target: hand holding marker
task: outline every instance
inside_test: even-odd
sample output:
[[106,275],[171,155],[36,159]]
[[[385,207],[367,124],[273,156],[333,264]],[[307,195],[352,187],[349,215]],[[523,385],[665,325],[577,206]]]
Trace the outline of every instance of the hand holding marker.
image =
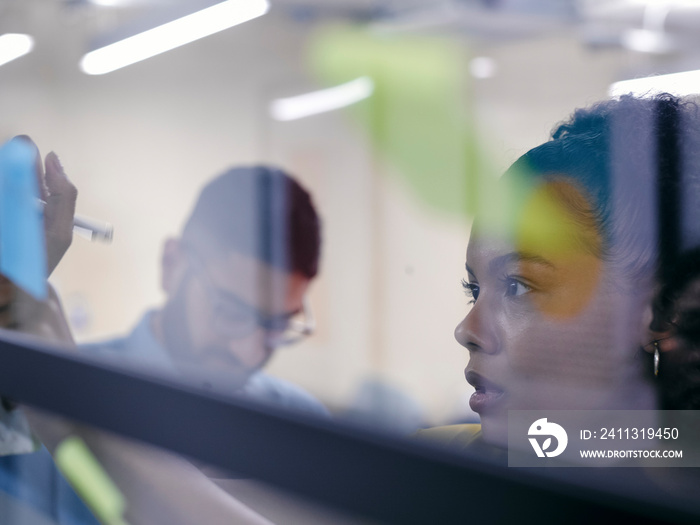
[[[109,243],[113,240],[113,225],[110,223],[104,223],[76,214],[73,219],[73,232],[78,234],[86,238],[91,241],[101,241]],[[38,200],[43,210],[46,206],[46,202],[42,200]]]
[[[72,221],[74,232],[92,241],[101,241],[111,243],[113,236],[113,226],[109,223],[104,223],[74,214],[75,196],[66,199],[65,193],[77,192],[68,179],[56,154],[52,151],[46,156],[44,169],[38,147],[28,135],[20,135],[14,138],[29,143],[36,151],[35,170],[39,184],[40,202],[43,211],[46,207],[48,199],[60,199],[58,206],[59,210],[53,212],[60,216],[73,212]],[[60,225],[63,221],[59,219],[54,222]]]
[[31,138],[21,134],[0,146],[0,260],[0,274],[10,279],[13,283],[40,300],[45,299],[47,295],[46,280],[56,267],[71,244],[74,231],[93,240],[112,241],[112,227],[83,217],[74,217],[78,190],[68,178],[56,154],[50,152],[43,161],[38,148]]

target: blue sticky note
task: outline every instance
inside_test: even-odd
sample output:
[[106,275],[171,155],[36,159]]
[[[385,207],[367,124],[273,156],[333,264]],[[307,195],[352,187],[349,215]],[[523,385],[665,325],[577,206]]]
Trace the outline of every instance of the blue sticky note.
[[11,139],[0,148],[0,272],[17,285],[41,301],[47,297],[47,266],[43,219],[43,211],[40,206],[38,182],[35,173],[36,150],[28,143],[20,139]]

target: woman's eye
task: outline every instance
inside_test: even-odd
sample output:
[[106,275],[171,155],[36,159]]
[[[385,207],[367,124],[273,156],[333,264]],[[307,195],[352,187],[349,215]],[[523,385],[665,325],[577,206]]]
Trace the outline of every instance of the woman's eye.
[[462,281],[462,285],[464,289],[466,295],[472,299],[472,303],[478,299],[480,289],[478,284],[469,282],[463,279]]
[[505,295],[511,297],[515,297],[523,295],[529,292],[531,288],[523,283],[515,279],[511,278],[506,278],[505,281],[506,287],[506,291]]

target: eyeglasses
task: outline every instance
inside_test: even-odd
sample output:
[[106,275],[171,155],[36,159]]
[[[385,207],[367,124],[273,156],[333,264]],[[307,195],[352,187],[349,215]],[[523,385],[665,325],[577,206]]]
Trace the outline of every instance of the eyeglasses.
[[312,334],[315,328],[315,322],[306,297],[302,299],[302,310],[295,312],[271,315],[261,311],[230,291],[225,291],[219,288],[215,283],[203,261],[195,254],[190,251],[190,258],[194,269],[203,277],[202,282],[214,310],[213,321],[214,328],[221,336],[232,339],[241,339],[250,335],[260,328],[266,332],[266,343],[271,347],[285,346],[297,343]]

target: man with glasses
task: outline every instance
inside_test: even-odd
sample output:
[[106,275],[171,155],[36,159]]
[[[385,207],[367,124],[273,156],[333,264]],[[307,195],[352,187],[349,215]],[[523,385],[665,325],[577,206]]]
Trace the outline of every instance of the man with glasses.
[[263,166],[231,169],[208,183],[201,193],[180,237],[165,242],[162,260],[162,285],[167,297],[163,306],[146,314],[130,335],[122,338],[82,346],[87,351],[119,355],[138,364],[157,368],[218,392],[236,394],[319,415],[328,415],[325,407],[302,389],[260,371],[277,349],[297,342],[313,333],[314,322],[306,299],[309,285],[317,273],[320,250],[320,224],[311,197],[299,183],[283,171]]
[[[155,372],[160,371],[220,392],[239,393],[262,401],[326,417],[328,413],[323,405],[298,387],[265,374],[261,370],[276,349],[310,335],[314,324],[305,298],[310,283],[317,273],[320,247],[319,221],[308,193],[293,179],[279,170],[262,167],[232,169],[209,183],[203,190],[180,238],[166,241],[163,257],[163,285],[168,298],[162,308],[147,313],[132,333],[120,339],[84,346],[81,351],[107,354]],[[127,502],[123,522],[184,524],[193,523],[237,523],[264,525],[270,522],[224,491],[206,475],[215,472],[206,466],[194,467],[190,461],[163,450],[18,406],[3,397],[0,408],[6,444],[30,442],[28,448],[0,451],[10,456],[0,457],[0,491],[13,499],[1,503],[33,523],[49,518],[59,525],[91,525],[109,518],[122,522],[120,516],[111,516],[119,499],[102,481],[96,498],[91,475],[95,458]],[[49,266],[52,270],[70,244],[76,191],[53,154],[46,160],[46,239]],[[0,316],[0,327],[40,336],[70,347],[73,341],[55,292],[46,303],[31,302],[32,318],[10,315]],[[59,472],[50,454],[78,437],[87,448],[80,447],[78,469],[85,468],[80,492],[90,510]],[[0,277],[0,305],[5,313],[20,313],[18,297],[26,295]],[[45,446],[31,453],[36,444],[24,420],[23,411]],[[43,183],[44,167],[37,165],[37,174]],[[7,422],[22,423],[11,430]]]

